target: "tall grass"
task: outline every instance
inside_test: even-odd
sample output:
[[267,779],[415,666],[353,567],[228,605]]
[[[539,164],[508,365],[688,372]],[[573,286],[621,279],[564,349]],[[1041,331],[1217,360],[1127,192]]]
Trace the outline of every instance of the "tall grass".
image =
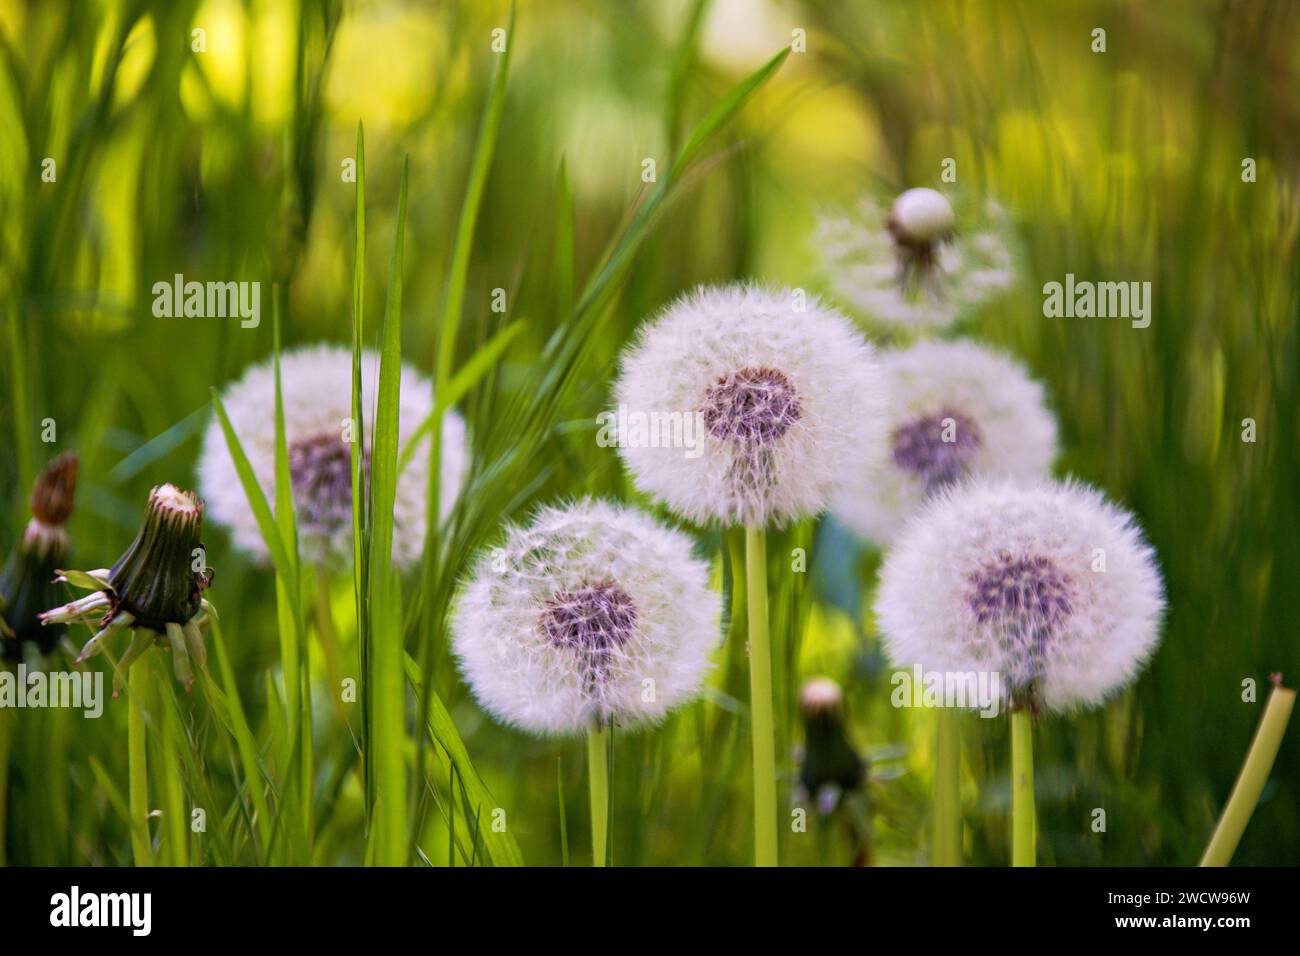
[[[204,537],[215,578],[210,671],[181,695],[153,652],[136,669],[148,688],[110,705],[98,722],[67,712],[0,712],[0,850],[6,863],[508,864],[581,860],[589,813],[581,745],[535,741],[492,723],[467,695],[448,652],[445,623],[460,572],[503,522],[544,500],[589,493],[639,500],[593,434],[616,357],[639,321],[691,284],[753,275],[813,289],[814,255],[803,240],[818,208],[869,191],[936,183],[941,159],[955,157],[961,193],[1001,199],[1022,233],[1028,279],[1021,290],[966,329],[1022,355],[1046,384],[1063,429],[1064,470],[1094,481],[1134,507],[1160,555],[1172,608],[1162,647],[1137,687],[1064,733],[1045,721],[1034,732],[1039,864],[1195,863],[1228,796],[1263,703],[1242,701],[1242,680],[1297,673],[1295,579],[1300,572],[1300,362],[1296,196],[1295,11],[1284,3],[1184,4],[1175,23],[1136,4],[796,4],[767,32],[774,52],[804,27],[809,51],[736,66],[708,0],[681,5],[524,5],[517,22],[505,3],[410,6],[302,0],[270,31],[264,5],[0,3],[0,547],[21,532],[29,483],[43,461],[69,447],[82,454],[74,566],[102,567],[131,540],[148,487],[165,480],[191,485],[200,431],[222,412],[218,390],[250,362],[322,338],[383,354],[379,403],[352,416],[375,450],[368,493],[354,495],[354,581],[314,573],[298,552],[280,404],[276,488],[243,482],[273,561],[260,569],[211,524]],[[824,670],[844,683],[855,739],[880,760],[868,803],[880,862],[922,862],[931,840],[935,729],[932,718],[888,706],[888,672],[868,610],[878,557],[829,519],[768,534],[780,858],[787,863],[848,863],[851,850],[830,825],[799,835],[787,823],[800,678]],[[618,734],[610,778],[617,863],[742,864],[752,859],[743,533],[693,529],[727,599],[726,636],[707,695],[652,735]],[[439,416],[456,407],[472,435],[471,469],[448,520],[432,526],[420,574],[397,579],[388,562],[391,481],[416,450],[392,444],[397,355],[433,374],[437,409],[420,440],[440,442]],[[1008,860],[1012,796],[1005,733],[963,719],[959,791],[969,864]],[[246,331],[229,322],[153,318],[148,289],[173,275],[277,282],[272,321]],[[1152,280],[1157,306],[1150,329],[1042,319],[1039,287],[1066,274]],[[1300,841],[1300,766],[1288,737],[1233,863],[1288,863]],[[143,739],[146,781],[131,780],[127,739]],[[1113,823],[1103,837],[1081,823],[1100,805]],[[1107,54],[1087,49],[1092,26],[1108,28]],[[189,51],[190,29],[207,25],[208,53]],[[789,573],[793,548],[808,552],[808,573]],[[1257,160],[1257,182],[1240,181],[1244,156]],[[58,182],[40,181],[44,157],[56,159]],[[344,701],[337,680],[356,680],[358,700]],[[645,157],[658,160],[654,183],[639,179]],[[341,160],[356,161],[356,185],[340,178]],[[1245,417],[1257,421],[1258,441],[1240,440]],[[491,50],[492,29],[506,29],[506,53]],[[359,454],[352,484],[367,487]]]

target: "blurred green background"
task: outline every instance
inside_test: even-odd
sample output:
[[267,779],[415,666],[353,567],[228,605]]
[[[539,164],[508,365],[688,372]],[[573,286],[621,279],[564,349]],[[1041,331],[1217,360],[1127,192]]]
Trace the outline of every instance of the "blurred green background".
[[[1300,357],[1297,350],[1300,196],[1300,8],[1290,2],[759,2],[524,2],[518,5],[504,113],[473,245],[457,363],[510,319],[526,322],[501,364],[462,405],[479,459],[512,442],[511,403],[536,389],[547,341],[581,334],[581,351],[546,426],[545,457],[508,461],[503,486],[528,494],[481,498],[457,545],[467,554],[534,502],[587,492],[634,499],[615,455],[592,440],[617,355],[640,319],[694,284],[749,276],[814,289],[818,257],[808,238],[820,209],[938,181],[942,160],[955,158],[961,193],[998,199],[1013,217],[1025,251],[1025,281],[962,329],[1020,355],[1046,385],[1062,426],[1062,469],[1099,485],[1136,512],[1160,556],[1171,604],[1162,646],[1138,684],[1097,713],[1043,723],[1037,736],[1041,862],[1074,865],[1193,864],[1205,844],[1260,714],[1270,671],[1300,680]],[[31,478],[59,450],[82,455],[73,566],[103,566],[132,539],[149,486],[169,480],[190,488],[210,392],[271,352],[270,283],[284,292],[284,344],[350,341],[355,187],[340,176],[364,121],[367,159],[367,315],[380,316],[402,159],[410,157],[402,347],[405,360],[430,371],[460,207],[494,64],[490,34],[510,20],[506,3],[295,0],[0,2],[0,550],[22,533]],[[895,766],[868,788],[876,863],[927,862],[933,725],[929,714],[889,707],[889,673],[867,612],[878,555],[828,520],[772,536],[781,769],[793,781],[801,735],[793,694],[803,676],[826,672],[844,684],[854,740]],[[708,696],[654,732],[616,737],[613,856],[621,864],[746,864],[751,856],[742,619],[736,618]],[[126,788],[126,707],[119,701],[97,721],[66,711],[0,711],[0,857],[9,863],[121,864],[132,859],[124,817],[94,771]],[[528,863],[560,863],[562,811],[572,863],[586,862],[586,787],[582,742],[539,741],[493,724],[460,683],[440,632],[414,628],[408,646],[432,639],[437,687]],[[644,195],[642,159],[666,169],[693,127],[735,85],[790,42],[796,29],[807,39],[708,146],[662,206],[623,283],[586,326],[569,322],[576,294]],[[223,531],[206,531],[222,627],[248,720],[263,743],[280,732],[271,696],[279,665],[273,576],[230,549]],[[366,842],[352,733],[317,703],[313,863],[360,863]],[[968,860],[993,865],[1009,859],[1006,723],[968,719],[963,792]],[[244,787],[231,747],[199,694],[182,701],[187,794],[202,779],[239,863],[259,859],[238,834]],[[1292,730],[1235,863],[1300,863],[1300,741]],[[1102,319],[1044,319],[1040,288],[1065,276],[1151,281],[1155,300],[1149,329]],[[263,323],[152,317],[150,286],[174,275],[263,282]],[[784,862],[844,864],[853,856],[839,820],[782,833]],[[445,816],[431,812],[418,840],[430,863],[449,862]],[[729,594],[731,575],[723,535],[699,531]],[[331,595],[345,644],[353,639],[351,589]],[[798,545],[811,549],[808,575],[777,574]],[[214,862],[207,834],[192,836],[191,861]],[[453,788],[444,769],[429,785],[439,807]],[[496,287],[508,290],[508,314],[489,310]],[[1241,701],[1244,679],[1260,683],[1260,703]],[[1107,832],[1089,828],[1095,807],[1107,810]],[[40,441],[45,418],[57,423],[57,443]],[[44,158],[56,160],[57,182],[41,181]],[[1257,422],[1257,442],[1241,441],[1244,418]],[[1094,28],[1106,30],[1106,52],[1092,52]],[[1243,159],[1255,160],[1256,181],[1242,182]]]

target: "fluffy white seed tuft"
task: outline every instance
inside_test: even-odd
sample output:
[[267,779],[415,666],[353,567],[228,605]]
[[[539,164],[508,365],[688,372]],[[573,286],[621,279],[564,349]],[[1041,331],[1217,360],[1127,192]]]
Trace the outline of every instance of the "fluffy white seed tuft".
[[899,195],[892,208],[890,218],[900,233],[915,241],[932,241],[950,234],[955,223],[954,211],[948,199],[935,190],[927,188],[911,188]]
[[945,329],[1010,286],[1017,275],[1005,213],[996,204],[987,206],[980,226],[953,224],[949,200],[936,193],[942,204],[923,195],[913,200],[910,194],[933,190],[910,190],[901,195],[892,210],[884,210],[872,199],[864,200],[852,211],[828,213],[819,220],[812,240],[824,278],[834,299],[862,320],[885,331]]
[[1165,603],[1156,557],[1130,514],[1109,503],[1101,493],[1083,484],[986,479],[959,485],[931,501],[908,525],[889,554],[882,569],[875,610],[891,658],[900,665],[920,664],[928,672],[997,672],[1013,703],[1058,712],[1094,706],[1135,678],[1157,644]]
[[[352,356],[350,349],[317,344],[285,352],[280,356],[285,425],[301,549],[304,560],[317,565],[345,567],[352,562],[350,441],[356,431],[351,422]],[[274,365],[269,361],[249,367],[241,378],[225,388],[222,401],[268,501],[275,501],[275,440]],[[237,547],[267,562],[269,556],[235,470],[220,425],[214,418],[206,432],[198,472],[208,518],[228,528]],[[398,477],[394,515],[393,559],[404,567],[420,559],[425,534],[429,444],[426,439]],[[453,411],[444,416],[441,479],[441,516],[449,513],[466,470],[468,453],[463,422]],[[399,407],[399,455],[433,408],[432,387],[427,379],[405,363],[401,372]],[[378,384],[379,358],[369,350],[361,355],[362,399],[365,429],[364,460],[368,466]]]
[[653,446],[620,433],[620,453],[638,488],[665,502],[671,509],[695,522],[753,526],[778,525],[823,511],[850,470],[863,465],[883,450],[881,391],[872,349],[851,323],[837,312],[798,292],[740,285],[699,289],[675,301],[643,327],[636,341],[624,354],[615,391],[616,403],[634,415],[696,417],[697,448]]
[[643,513],[600,501],[584,501],[568,506],[543,508],[527,526],[510,526],[502,546],[486,551],[458,594],[453,618],[454,650],[462,671],[481,705],[503,722],[540,734],[580,734],[594,721],[616,721],[621,728],[652,724],[699,693],[720,639],[720,596],[709,584],[709,567],[693,555],[690,537],[663,526]]
[[882,543],[889,541],[929,496],[967,477],[985,475],[1029,479],[1048,476],[1057,452],[1057,424],[1047,407],[1042,384],[1030,378],[1024,367],[1012,357],[968,341],[930,342],[882,353],[879,365],[887,394],[886,453],[853,474],[834,504],[835,513],[861,536]]

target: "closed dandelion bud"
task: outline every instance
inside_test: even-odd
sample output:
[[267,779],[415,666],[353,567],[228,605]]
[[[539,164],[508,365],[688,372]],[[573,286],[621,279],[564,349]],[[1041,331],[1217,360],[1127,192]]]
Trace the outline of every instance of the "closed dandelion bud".
[[844,794],[862,789],[866,778],[866,763],[849,740],[842,707],[842,690],[835,681],[827,677],[814,677],[805,682],[800,692],[799,703],[805,726],[805,750],[799,776],[801,790],[815,801],[819,813],[828,814],[837,809]]
[[13,548],[0,575],[0,655],[16,661],[22,658],[22,643],[32,642],[43,655],[51,652],[64,632],[63,626],[43,628],[38,614],[61,600],[61,587],[56,582],[57,568],[65,563],[70,547],[65,525],[73,510],[78,464],[75,454],[65,453],[52,460],[37,478],[30,499],[31,517],[20,540]]
[[167,484],[152,489],[143,524],[135,539],[112,568],[95,571],[62,571],[60,580],[94,591],[89,596],[42,613],[41,619],[47,626],[80,621],[98,629],[76,658],[79,663],[101,652],[109,640],[119,633],[129,633],[132,641],[120,660],[114,683],[114,697],[120,692],[123,674],[140,655],[156,642],[172,650],[175,677],[189,688],[193,681],[192,666],[206,667],[206,651],[199,628],[212,609],[202,594],[210,586],[212,575],[206,567],[201,539],[203,504],[194,494]]
[[138,626],[163,631],[168,623],[184,624],[199,612],[203,590],[208,586],[209,578],[204,564],[201,537],[203,503],[195,496],[169,484],[153,489],[150,496],[144,524],[132,543],[110,571],[109,580],[120,606],[134,616]]
[[900,665],[919,664],[926,672],[995,673],[1014,707],[1061,712],[1095,706],[1135,678],[1157,644],[1165,604],[1162,581],[1153,552],[1130,514],[1109,503],[1101,493],[1083,484],[984,479],[956,486],[928,503],[898,537],[882,568],[875,610],[891,658]]

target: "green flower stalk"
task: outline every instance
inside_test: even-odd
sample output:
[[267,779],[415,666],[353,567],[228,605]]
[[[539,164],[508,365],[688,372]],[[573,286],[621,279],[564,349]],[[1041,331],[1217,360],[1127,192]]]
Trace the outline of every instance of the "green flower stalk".
[[200,627],[212,610],[202,593],[210,586],[212,575],[206,564],[201,538],[203,503],[193,494],[166,483],[151,490],[143,527],[112,568],[86,572],[60,571],[60,580],[95,592],[90,595],[39,615],[44,624],[60,624],[81,621],[97,629],[77,657],[78,664],[102,652],[110,639],[123,631],[131,634],[131,642],[120,661],[114,683],[114,699],[120,694],[125,672],[155,642],[172,650],[175,677],[190,690],[193,683],[192,665],[206,668],[206,653]]
[[1280,673],[1271,676],[1274,686],[1248,753],[1228,801],[1223,810],[1213,835],[1199,863],[1203,867],[1228,865],[1247,826],[1267,782],[1282,741],[1296,698],[1296,690],[1283,687]]
[[66,630],[61,626],[43,627],[38,614],[61,600],[61,589],[55,580],[58,567],[66,562],[70,547],[65,525],[73,510],[78,464],[76,454],[65,453],[52,460],[37,478],[30,499],[31,518],[20,540],[15,544],[0,574],[0,657],[18,661],[22,659],[22,644],[33,643],[42,655],[51,654]]

